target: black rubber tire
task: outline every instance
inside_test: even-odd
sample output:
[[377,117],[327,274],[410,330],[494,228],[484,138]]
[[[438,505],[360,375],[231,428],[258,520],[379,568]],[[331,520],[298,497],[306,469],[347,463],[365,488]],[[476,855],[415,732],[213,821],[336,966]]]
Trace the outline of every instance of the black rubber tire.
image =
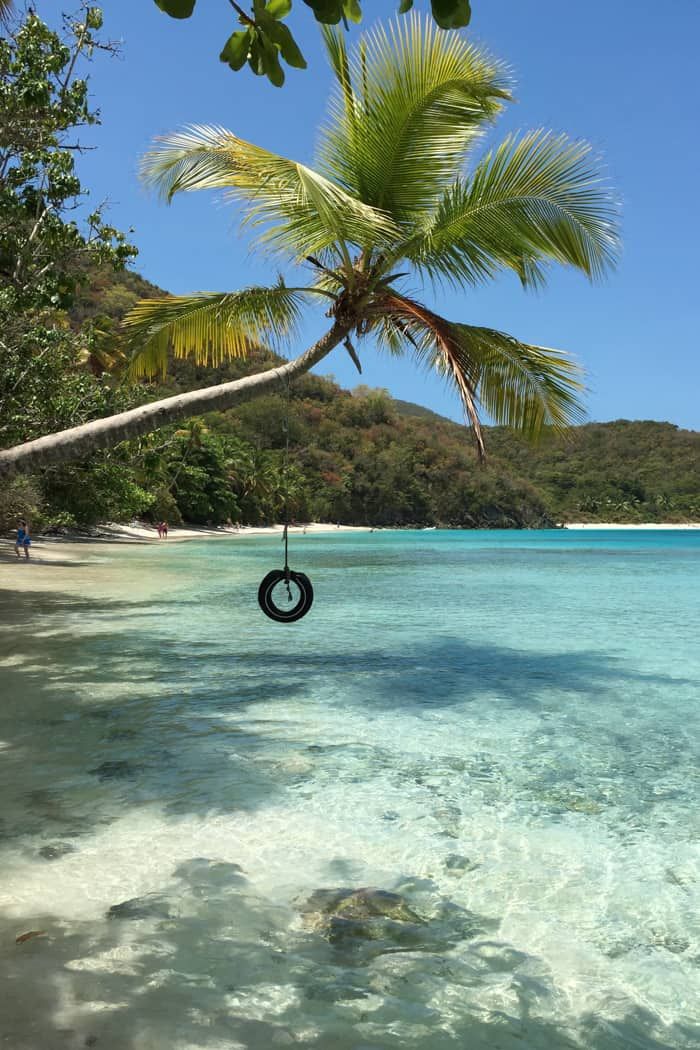
[[260,607],[264,614],[274,621],[282,623],[289,623],[297,621],[307,614],[313,603],[314,594],[311,582],[306,574],[289,571],[289,580],[296,584],[300,592],[300,597],[296,605],[287,610],[281,609],[275,605],[271,595],[275,586],[285,579],[285,572],[281,570],[273,570],[265,576],[260,585],[258,593],[258,600]]

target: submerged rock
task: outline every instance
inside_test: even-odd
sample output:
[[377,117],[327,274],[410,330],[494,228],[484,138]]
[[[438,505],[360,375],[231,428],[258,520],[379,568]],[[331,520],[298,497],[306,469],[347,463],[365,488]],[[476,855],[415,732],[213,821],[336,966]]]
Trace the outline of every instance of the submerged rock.
[[598,814],[603,811],[603,807],[596,801],[588,799],[575,797],[567,800],[565,803],[566,808],[571,811],[592,815]]
[[15,939],[15,944],[22,944],[34,939],[47,936],[47,931],[43,930],[32,930],[17,936]]
[[138,731],[132,728],[111,728],[106,735],[106,739],[112,741],[117,741],[133,739],[138,736]]
[[384,953],[425,951],[440,953],[448,950],[458,942],[482,935],[491,923],[474,915],[448,900],[439,898],[430,905],[430,915],[418,913],[401,894],[373,888],[356,888],[318,889],[300,907],[305,929],[321,934],[334,948],[350,950],[363,961]]
[[446,869],[454,874],[466,873],[475,870],[479,867],[479,863],[464,855],[455,853],[449,855],[445,858],[444,865]]
[[76,847],[69,843],[60,842],[48,845],[39,849],[38,853],[43,859],[50,860],[58,859],[68,854],[75,852]]
[[387,950],[390,945],[418,946],[424,938],[425,920],[410,907],[404,898],[398,894],[378,889],[364,887],[358,888],[320,889],[314,892],[301,908],[305,927],[322,934],[335,946],[351,946],[354,942],[373,941],[387,941]]
[[242,868],[237,863],[220,861],[207,858],[193,858],[180,864],[173,873],[176,878],[186,882],[193,896],[204,899],[210,899],[221,898],[229,893],[239,891],[247,881]]
[[107,919],[130,920],[137,920],[147,918],[163,918],[167,919],[171,917],[171,912],[166,902],[161,898],[155,895],[149,895],[144,897],[130,899],[110,907],[106,915]]
[[316,917],[331,917],[360,920],[382,917],[397,921],[422,923],[423,919],[410,907],[403,897],[398,894],[378,889],[364,887],[360,888],[319,889],[315,891],[302,907],[302,911],[311,921]]
[[117,761],[106,761],[99,766],[88,771],[92,775],[97,776],[100,780],[117,779],[130,779],[136,776],[138,769],[126,760],[119,760]]
[[176,877],[186,879],[193,882],[212,881],[223,884],[232,881],[239,881],[245,870],[241,866],[232,862],[226,862],[203,857],[198,857],[182,862],[173,872]]

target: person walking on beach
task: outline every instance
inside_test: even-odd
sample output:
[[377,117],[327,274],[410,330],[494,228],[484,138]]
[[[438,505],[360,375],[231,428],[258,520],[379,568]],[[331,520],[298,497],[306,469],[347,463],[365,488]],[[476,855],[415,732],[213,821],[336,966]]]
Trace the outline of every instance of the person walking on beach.
[[168,522],[164,520],[161,524],[162,538],[167,540],[168,534]]
[[159,540],[162,539],[162,521],[159,521],[157,525],[157,529]]
[[15,545],[15,550],[17,558],[21,558],[21,552],[23,549],[25,558],[28,560],[30,556],[29,550],[31,543],[31,539],[28,525],[24,519],[20,519],[18,523],[17,535]]

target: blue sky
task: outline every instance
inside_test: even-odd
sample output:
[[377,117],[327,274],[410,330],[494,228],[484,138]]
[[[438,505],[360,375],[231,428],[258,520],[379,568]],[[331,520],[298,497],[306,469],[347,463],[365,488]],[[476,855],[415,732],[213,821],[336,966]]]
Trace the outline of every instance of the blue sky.
[[[580,275],[555,269],[544,292],[525,294],[509,275],[479,291],[425,297],[451,318],[498,327],[530,342],[571,350],[587,368],[590,392],[587,401],[590,419],[662,419],[700,430],[698,191],[700,93],[696,69],[700,16],[698,0],[677,0],[664,6],[652,1],[473,0],[474,18],[468,34],[511,65],[518,101],[508,109],[489,138],[495,142],[510,130],[544,126],[589,140],[603,157],[623,209],[624,253],[619,267],[603,284],[591,285]],[[122,41],[122,58],[95,63],[91,85],[104,122],[91,138],[97,148],[81,160],[81,173],[95,200],[109,199],[111,220],[123,227],[133,226],[140,255],[135,266],[144,276],[172,292],[227,289],[274,278],[277,268],[251,255],[236,232],[235,213],[212,193],[183,195],[168,208],[144,191],[137,180],[137,160],[154,136],[189,122],[223,124],[243,137],[300,160],[309,161],[331,81],[309,10],[297,0],[295,22],[310,68],[306,72],[290,71],[282,92],[247,73],[233,74],[217,61],[220,46],[235,26],[227,0],[200,0],[194,19],[178,23],[159,12],[152,0],[105,0],[106,34]],[[384,359],[365,346],[362,381],[461,419],[457,398],[439,382],[405,361]],[[342,350],[319,367],[349,387],[360,379]],[[366,21],[392,17],[397,0],[365,0]],[[56,0],[42,0],[36,6],[41,14],[51,19]],[[305,338],[318,333],[322,316],[310,319]]]

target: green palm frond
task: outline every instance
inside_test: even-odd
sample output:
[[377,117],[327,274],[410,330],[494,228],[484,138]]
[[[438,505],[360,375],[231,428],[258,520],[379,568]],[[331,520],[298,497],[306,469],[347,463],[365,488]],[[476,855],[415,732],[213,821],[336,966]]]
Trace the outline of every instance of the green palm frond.
[[379,333],[390,348],[393,339],[396,353],[399,349],[399,337],[413,348],[418,360],[433,368],[454,385],[461,399],[467,421],[472,426],[480,457],[484,455],[484,442],[477,404],[478,369],[464,352],[450,322],[421,304],[397,293],[390,292],[377,301],[375,308],[378,323]]
[[230,293],[207,293],[140,300],[123,320],[132,354],[129,370],[134,377],[150,377],[166,374],[169,348],[177,358],[192,356],[197,363],[216,367],[226,360],[246,355],[251,348],[262,343],[278,344],[293,333],[299,322],[301,306],[306,290],[289,288],[281,283],[272,287],[253,287]]
[[454,384],[461,398],[468,421],[473,427],[480,455],[484,450],[478,406],[484,409],[496,424],[512,427],[535,441],[547,427],[559,432],[583,420],[585,414],[579,398],[583,388],[581,369],[563,352],[526,344],[504,333],[492,329],[450,322],[407,297],[392,293],[387,295],[377,304],[375,330],[380,340],[391,349],[392,340],[396,348],[411,346],[419,360],[434,368]]
[[403,356],[409,347],[412,339],[407,332],[406,326],[390,315],[385,315],[376,319],[369,329],[375,340],[379,349],[387,352],[394,357]]
[[241,203],[245,223],[259,231],[258,244],[290,252],[299,260],[310,254],[321,254],[340,243],[358,246],[369,244],[381,246],[396,240],[397,230],[387,215],[355,198],[333,182],[304,165],[280,156],[244,141],[225,129],[212,126],[190,126],[182,131],[157,140],[158,146],[143,157],[141,172],[144,182],[158,189],[168,201],[178,192],[217,188],[229,189],[231,197]]
[[505,67],[455,33],[442,33],[431,21],[414,16],[392,23],[388,29],[380,26],[363,35],[358,48],[348,57],[341,31],[328,29],[325,33],[326,46],[338,83],[319,148],[320,169],[353,195],[376,208],[389,212],[398,223],[412,221],[438,200],[446,185],[461,173],[467,153],[484,125],[495,116],[509,95]]
[[505,333],[487,328],[452,323],[454,335],[464,357],[476,374],[476,386],[479,402],[496,424],[512,427],[535,441],[546,428],[560,432],[585,420],[585,411],[579,398],[584,388],[581,368],[565,352],[526,344]]
[[473,283],[492,276],[503,267],[514,269],[525,284],[541,283],[543,275],[542,263],[552,261],[577,267],[592,278],[599,276],[614,262],[619,249],[618,214],[608,188],[591,157],[590,145],[542,131],[533,131],[519,139],[511,136],[479,163],[468,180],[458,180],[446,189],[431,221],[397,250],[430,276],[456,284]]

